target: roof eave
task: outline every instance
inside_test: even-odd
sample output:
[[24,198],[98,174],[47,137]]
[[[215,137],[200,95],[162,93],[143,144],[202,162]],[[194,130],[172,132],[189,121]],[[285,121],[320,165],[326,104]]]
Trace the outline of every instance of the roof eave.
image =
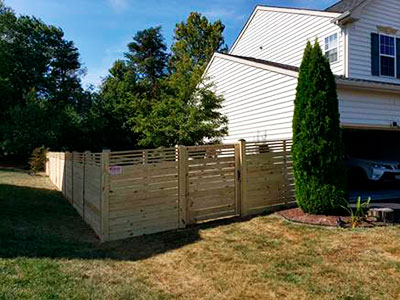
[[355,88],[365,90],[379,91],[394,92],[398,93],[400,90],[400,85],[395,85],[384,83],[374,82],[370,82],[354,81],[344,78],[336,78],[336,82],[338,87],[351,88]]
[[[207,71],[212,62],[215,58],[219,58],[235,62],[252,67],[269,71],[288,76],[296,78],[300,77],[299,76],[299,72],[295,70],[288,69],[289,66],[285,67],[275,65],[271,65],[272,62],[266,63],[259,62],[236,56],[230,55],[231,54],[214,53],[212,60],[207,68]],[[382,82],[364,81],[360,81],[356,79],[346,78],[340,76],[336,76],[336,83],[339,88],[351,88],[364,90],[379,91],[392,92],[399,93],[400,89],[400,85]]]
[[256,68],[265,70],[285,75],[292,77],[298,78],[298,72],[296,71],[287,69],[277,66],[268,65],[263,63],[252,61],[251,61],[247,59],[233,56],[228,54],[228,55],[220,53],[214,53],[214,54],[213,58],[217,57],[223,59],[236,62],[239,63]]
[[339,16],[333,19],[332,20],[331,22],[339,26],[343,26],[354,22],[358,20],[352,16],[352,11],[347,11],[345,12]]

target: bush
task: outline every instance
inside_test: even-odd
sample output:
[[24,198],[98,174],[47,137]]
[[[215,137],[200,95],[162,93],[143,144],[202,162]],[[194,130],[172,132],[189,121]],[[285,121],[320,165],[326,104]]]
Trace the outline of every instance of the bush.
[[314,47],[308,42],[299,73],[293,121],[293,146],[292,150],[297,202],[304,212],[309,213],[327,214],[331,213],[343,204],[342,200],[345,195],[346,185],[345,170],[343,161],[344,149],[341,133],[338,103],[335,78],[331,71],[329,62],[323,54],[316,40]]
[[340,213],[343,211],[343,207],[347,206],[346,194],[344,190],[330,184],[324,184],[315,179],[313,179],[303,184],[302,188],[298,190],[297,197],[302,200],[298,202],[299,207],[305,212],[312,214],[323,214]]
[[30,169],[31,172],[35,174],[39,172],[44,170],[46,161],[47,160],[46,156],[48,149],[43,146],[41,147],[35,148],[32,153],[32,155],[29,161]]

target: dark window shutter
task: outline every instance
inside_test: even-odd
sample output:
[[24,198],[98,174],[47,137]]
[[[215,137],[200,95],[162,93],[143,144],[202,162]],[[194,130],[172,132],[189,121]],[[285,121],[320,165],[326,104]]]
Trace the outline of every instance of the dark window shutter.
[[379,76],[380,73],[379,70],[380,65],[379,60],[379,34],[373,33],[371,33],[371,72],[373,76]]
[[396,41],[396,64],[397,68],[396,75],[397,78],[400,78],[400,38],[397,38]]

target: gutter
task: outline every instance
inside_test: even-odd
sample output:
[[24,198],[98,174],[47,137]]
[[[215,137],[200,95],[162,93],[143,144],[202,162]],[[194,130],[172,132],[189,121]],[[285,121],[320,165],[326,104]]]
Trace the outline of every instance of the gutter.
[[337,25],[340,25],[343,20],[351,16],[351,11],[347,11],[345,12],[339,16],[335,18],[333,18],[331,22]]
[[355,18],[351,15],[354,13],[350,10],[345,12],[339,16],[333,19],[332,20],[331,22],[339,26],[343,26],[348,24],[353,23],[359,20],[360,19]]
[[345,79],[336,77],[336,82],[338,87],[345,87],[356,88],[366,90],[384,91],[389,92],[396,92],[396,93],[400,92],[400,85],[394,85],[376,82],[366,82],[354,80]]

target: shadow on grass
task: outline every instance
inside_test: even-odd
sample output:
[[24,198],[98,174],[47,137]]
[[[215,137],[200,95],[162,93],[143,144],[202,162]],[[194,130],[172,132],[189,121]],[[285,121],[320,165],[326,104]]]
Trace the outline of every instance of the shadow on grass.
[[199,230],[227,224],[238,221],[238,219],[227,219],[195,226],[182,230],[156,234],[101,244],[93,232],[58,191],[53,190],[0,184],[0,258],[30,257],[41,258],[45,257],[52,258],[62,258],[71,259],[75,258],[88,259],[98,259],[107,258],[117,260],[138,260],[150,257],[200,240]]

